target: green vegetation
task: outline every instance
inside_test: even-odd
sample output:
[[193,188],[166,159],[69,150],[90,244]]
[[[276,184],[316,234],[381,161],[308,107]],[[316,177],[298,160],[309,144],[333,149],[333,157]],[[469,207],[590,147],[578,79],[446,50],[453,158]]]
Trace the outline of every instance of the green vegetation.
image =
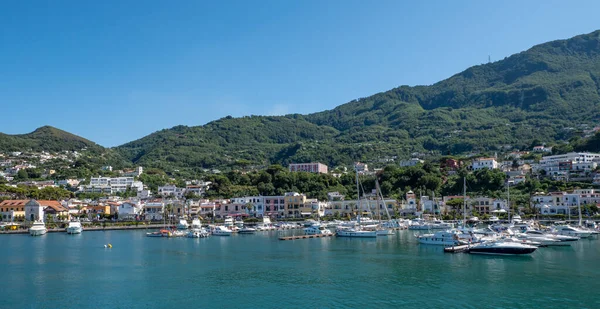
[[[546,43],[496,62],[475,66],[433,85],[412,87],[403,86],[365,98],[355,100],[331,110],[308,115],[295,114],[278,117],[253,116],[238,118],[226,117],[203,126],[192,127],[180,126],[160,131],[116,148],[122,155],[136,164],[161,168],[168,172],[176,170],[197,174],[204,168],[216,168],[224,170],[243,169],[254,166],[263,167],[273,164],[319,161],[332,166],[348,165],[355,161],[375,162],[380,158],[394,156],[407,159],[414,152],[424,153],[432,157],[473,152],[491,153],[505,149],[527,149],[537,142],[556,147],[557,151],[566,151],[575,146],[564,144],[570,140],[576,142],[584,129],[594,127],[600,117],[600,31],[568,39]],[[598,138],[578,149],[600,149]]]

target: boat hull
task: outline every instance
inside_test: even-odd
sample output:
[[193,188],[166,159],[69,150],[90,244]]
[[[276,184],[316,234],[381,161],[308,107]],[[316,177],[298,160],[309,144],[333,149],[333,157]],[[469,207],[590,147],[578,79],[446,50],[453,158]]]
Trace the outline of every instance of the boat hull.
[[530,254],[534,252],[537,248],[470,248],[468,252],[472,254],[493,255],[519,255]]
[[31,236],[41,236],[46,234],[47,233],[47,229],[30,229],[29,232]]
[[374,231],[338,231],[337,234],[338,237],[346,237],[365,238],[376,238],[377,236],[376,232]]
[[68,227],[66,230],[67,234],[81,234],[83,230],[81,227]]

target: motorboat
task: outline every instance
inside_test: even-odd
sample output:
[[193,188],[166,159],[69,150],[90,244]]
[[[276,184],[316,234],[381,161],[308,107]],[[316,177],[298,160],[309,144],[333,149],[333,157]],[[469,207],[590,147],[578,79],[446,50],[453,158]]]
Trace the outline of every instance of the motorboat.
[[256,230],[259,231],[271,231],[276,229],[272,224],[270,218],[268,217],[263,217],[263,222],[258,223],[257,226]]
[[194,229],[200,229],[202,228],[201,223],[201,221],[200,220],[196,218],[197,219],[193,219],[192,222],[191,228]]
[[537,250],[538,247],[531,245],[518,242],[498,240],[496,241],[487,241],[476,244],[468,248],[468,252],[472,254],[499,255],[519,255],[530,254]]
[[189,226],[187,220],[183,219],[180,219],[179,222],[176,227],[178,228],[176,229],[183,230],[187,230]]
[[233,226],[234,226],[234,221],[232,217],[230,216],[226,216],[224,222],[224,226],[229,228]]
[[455,231],[438,231],[438,232],[431,234],[415,235],[419,243],[423,244],[432,245],[455,246],[467,244],[468,242],[460,239],[458,233]]
[[512,217],[512,223],[516,223],[514,224],[521,223],[522,221],[522,219],[520,215],[516,214]]
[[208,231],[205,230],[200,228],[194,228],[190,229],[186,236],[186,237],[191,238],[202,238],[210,236],[210,232],[209,234]]
[[39,236],[43,235],[47,233],[47,229],[44,222],[37,220],[39,221],[35,221],[31,227],[29,228],[29,232],[31,236]]
[[79,221],[70,221],[66,229],[67,234],[78,234],[82,233],[83,230],[82,225]]
[[561,235],[574,236],[582,238],[588,238],[592,236],[593,232],[585,230],[580,229],[572,226],[566,225],[562,225],[560,226],[555,226],[556,233]]
[[480,222],[478,221],[480,221],[478,217],[474,216],[472,217],[471,217],[466,221],[469,223],[476,224]]
[[162,229],[162,230],[155,232],[150,232],[146,233],[146,236],[149,237],[172,237],[173,235],[171,231],[166,229]]
[[564,242],[554,238],[545,236],[543,235],[538,235],[522,233],[519,233],[515,235],[516,238],[530,241],[534,242],[539,243],[544,246],[569,246],[571,242]]
[[376,235],[379,236],[390,236],[395,235],[394,231],[390,228],[386,228],[380,227],[377,229],[376,230]]
[[338,227],[336,231],[336,235],[339,237],[349,237],[370,238],[376,238],[377,236],[377,232],[373,230],[374,231],[368,231],[363,229],[359,227],[348,227],[344,228],[342,227]]
[[313,224],[312,226],[304,228],[304,234],[307,235],[330,235],[334,234],[330,230],[323,226],[319,224]]
[[580,237],[564,235],[557,234],[545,233],[539,230],[526,230],[523,232],[524,234],[542,236],[552,238],[558,240],[562,242],[568,243],[580,240]]
[[214,226],[212,230],[212,235],[215,236],[231,236],[232,232],[233,234],[232,230],[224,226]]
[[417,220],[413,220],[409,226],[408,227],[409,230],[446,230],[452,228],[452,225],[439,220],[429,221]]
[[499,221],[499,218],[496,216],[493,216],[489,217],[488,221],[491,223],[495,223]]
[[241,234],[254,234],[257,230],[254,228],[244,226],[240,228],[239,227],[238,233]]

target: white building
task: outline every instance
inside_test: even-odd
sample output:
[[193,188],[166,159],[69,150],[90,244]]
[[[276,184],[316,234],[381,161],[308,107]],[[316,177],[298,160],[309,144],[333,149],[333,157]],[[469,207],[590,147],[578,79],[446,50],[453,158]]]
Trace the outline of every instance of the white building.
[[163,216],[165,209],[165,203],[161,201],[151,201],[153,202],[148,202],[144,205],[143,210],[144,208],[145,219],[150,220],[163,220]]
[[131,202],[123,202],[118,208],[118,212],[119,220],[133,220],[142,213],[143,208],[141,205]]
[[493,158],[478,158],[473,161],[472,166],[472,170],[478,170],[486,168],[489,169],[497,169],[498,165],[497,161]]
[[183,198],[185,194],[185,188],[178,188],[177,186],[173,185],[168,185],[164,186],[159,186],[158,189],[158,194],[164,197],[168,197],[170,196],[178,198]]
[[97,193],[107,193],[112,194],[120,192],[124,192],[128,189],[131,189],[135,191],[139,191],[143,190],[143,183],[139,181],[134,181],[134,177],[117,177],[113,178],[107,177],[91,177],[89,185],[80,187],[80,192]]
[[404,160],[400,161],[399,165],[402,167],[409,167],[424,163],[424,160],[423,160],[416,158],[412,158],[409,160]]

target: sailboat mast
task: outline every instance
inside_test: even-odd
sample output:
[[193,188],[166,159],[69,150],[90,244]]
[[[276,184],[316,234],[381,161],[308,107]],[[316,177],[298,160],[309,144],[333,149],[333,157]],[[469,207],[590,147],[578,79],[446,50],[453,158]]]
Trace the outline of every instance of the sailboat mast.
[[579,216],[579,225],[581,228],[582,224],[582,216],[580,204],[580,197],[579,195],[577,201]]
[[508,215],[508,223],[510,223],[511,222],[510,217],[511,212],[510,197],[510,184],[507,180],[507,197]]
[[357,213],[357,221],[360,226],[360,212],[362,208],[362,206],[360,196],[359,180],[358,175],[358,167],[355,166],[356,176],[357,197],[357,203],[358,201],[357,208],[358,206]]
[[466,227],[466,177],[464,177],[463,180],[463,227]]

